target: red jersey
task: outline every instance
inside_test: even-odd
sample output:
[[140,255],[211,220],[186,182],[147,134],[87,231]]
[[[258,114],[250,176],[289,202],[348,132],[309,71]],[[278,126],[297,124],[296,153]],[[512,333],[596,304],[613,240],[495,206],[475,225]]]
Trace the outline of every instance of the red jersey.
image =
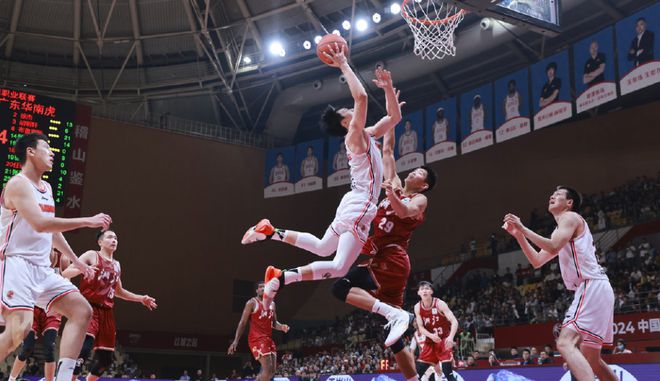
[[94,306],[106,308],[112,308],[114,304],[115,287],[119,281],[121,272],[119,263],[115,260],[109,260],[102,257],[99,252],[96,252],[97,257],[96,266],[97,268],[95,276],[90,280],[82,278],[79,288],[82,295]]
[[272,338],[272,330],[274,314],[274,304],[271,304],[270,310],[266,311],[263,306],[261,301],[257,298],[253,298],[256,302],[257,307],[255,311],[253,311],[250,317],[250,324],[248,337],[248,341],[251,342],[261,339],[265,337]]
[[[405,250],[407,250],[412,233],[424,220],[424,214],[415,217],[401,218],[396,215],[388,199],[384,198],[380,203],[378,207],[376,216],[373,220],[373,231],[361,253],[369,255],[376,255],[378,251],[386,247],[395,245]],[[406,204],[419,194],[415,194],[408,196],[404,196],[401,190],[396,191],[398,198]]]
[[426,309],[421,302],[418,302],[420,315],[422,319],[424,328],[431,333],[437,334],[440,338],[444,339],[449,336],[451,329],[451,323],[439,309],[439,299],[434,297],[430,308]]

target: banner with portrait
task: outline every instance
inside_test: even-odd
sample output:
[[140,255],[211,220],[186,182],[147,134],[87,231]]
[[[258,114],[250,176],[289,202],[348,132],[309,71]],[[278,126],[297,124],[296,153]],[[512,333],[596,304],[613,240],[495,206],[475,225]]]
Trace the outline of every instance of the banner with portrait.
[[452,157],[457,155],[457,147],[456,143],[457,139],[457,112],[456,98],[452,98],[454,97],[432,104],[425,109],[426,145],[426,151],[425,155],[427,163],[433,162]]
[[395,155],[397,172],[401,172],[416,168],[424,164],[423,146],[423,115],[422,111],[419,111],[404,115],[402,120],[395,128]]
[[614,76],[614,59],[613,28],[609,27],[573,45],[574,69],[574,76],[576,91],[576,109],[578,113],[591,109],[617,98],[616,84]]
[[279,197],[293,194],[295,189],[293,181],[293,174],[295,159],[295,146],[288,146],[286,147],[281,147],[268,150],[266,154],[264,177],[265,182],[264,195],[265,198]]
[[625,95],[660,82],[660,61],[657,57],[660,53],[660,39],[655,34],[660,26],[660,2],[655,4],[620,21],[616,25],[616,35],[621,95]]
[[300,193],[323,189],[322,167],[324,155],[324,139],[318,139],[297,144],[296,151],[295,185],[295,192]]
[[328,140],[327,175],[327,187],[333,187],[350,184],[351,180],[346,147],[344,141],[344,137],[333,137]]
[[534,129],[537,130],[551,125],[572,117],[573,113],[572,104],[570,94],[570,84],[568,51],[563,51],[538,62],[531,67],[532,89],[532,109],[534,113]]
[[493,131],[492,88],[492,84],[489,83],[471,91],[460,95],[461,125],[461,153],[465,154],[494,144]]
[[529,70],[525,68],[501,78],[495,82],[495,102],[496,140],[499,143],[531,132],[531,123],[529,109]]

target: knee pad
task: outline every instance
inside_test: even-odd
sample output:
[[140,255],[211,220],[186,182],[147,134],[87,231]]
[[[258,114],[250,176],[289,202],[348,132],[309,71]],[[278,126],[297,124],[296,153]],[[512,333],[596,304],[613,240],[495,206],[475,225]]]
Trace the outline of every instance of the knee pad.
[[79,357],[76,363],[76,366],[74,370],[74,375],[79,376],[82,372],[82,367],[87,359],[88,359],[91,352],[93,348],[94,341],[94,337],[86,335],[83,344]]
[[99,377],[102,376],[105,371],[109,368],[112,363],[112,359],[113,353],[112,351],[104,350],[97,349],[95,352],[90,373],[95,376]]
[[345,303],[348,294],[352,286],[349,280],[345,278],[342,278],[336,281],[335,281],[332,287],[332,293],[335,297]]
[[43,334],[44,354],[44,361],[48,363],[49,362],[55,362],[55,344],[57,336],[57,330],[49,329]]
[[390,346],[390,348],[394,354],[396,354],[403,350],[405,347],[405,345],[401,337],[395,343]]
[[441,365],[442,371],[446,378],[447,377],[449,379],[453,372],[452,362],[448,361],[446,362],[442,362]]
[[34,331],[30,331],[23,341],[21,352],[19,353],[18,357],[20,361],[26,361],[32,353],[35,345],[36,335]]

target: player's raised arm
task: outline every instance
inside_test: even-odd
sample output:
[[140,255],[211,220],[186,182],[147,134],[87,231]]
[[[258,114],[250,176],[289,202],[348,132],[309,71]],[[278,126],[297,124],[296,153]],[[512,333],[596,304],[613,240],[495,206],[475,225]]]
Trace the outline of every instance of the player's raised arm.
[[390,71],[379,68],[375,71],[376,79],[373,80],[374,84],[379,88],[383,89],[386,97],[386,107],[387,115],[377,122],[374,126],[367,128],[368,133],[372,136],[379,138],[385,135],[388,131],[393,130],[395,126],[399,123],[402,118],[401,111],[401,106],[406,102],[399,103],[398,99],[398,95],[393,85]]
[[537,251],[528,241],[523,231],[524,227],[523,225],[513,219],[509,218],[507,222],[506,217],[503,228],[516,239],[523,252],[532,266],[536,269],[539,268],[549,261],[553,259],[557,254],[545,250]]
[[[84,264],[91,267],[93,272],[96,264],[96,251],[89,250],[81,255],[78,259]],[[82,270],[78,267],[71,265],[61,272],[62,277],[70,279],[74,278],[82,273]]]
[[366,122],[368,102],[368,98],[366,90],[349,65],[345,53],[345,48],[340,48],[336,44],[331,49],[331,54],[323,53],[333,62],[329,65],[340,69],[345,78],[354,101],[353,117],[349,125],[345,140],[351,151],[358,155],[366,152],[368,148],[368,142],[365,138],[364,134],[364,130]]
[[32,186],[27,179],[18,176],[11,179],[6,186],[4,196],[8,207],[16,209],[21,216],[30,224],[35,231],[40,233],[47,232],[55,233],[68,231],[86,227],[94,228],[99,227],[107,229],[112,221],[110,216],[102,213],[92,217],[78,218],[65,218],[51,217],[43,213],[33,195]]
[[254,298],[252,298],[246,302],[246,303],[236,330],[234,339],[229,348],[227,353],[231,355],[235,353],[240,339],[241,338],[251,314],[255,309],[255,304],[256,302]]
[[518,217],[512,214],[507,214],[504,219],[504,223],[512,223],[521,230],[524,236],[541,249],[555,254],[571,240],[579,227],[581,221],[579,216],[575,213],[570,212],[565,214],[559,219],[557,228],[552,234],[550,238],[546,238],[539,235],[523,225]]

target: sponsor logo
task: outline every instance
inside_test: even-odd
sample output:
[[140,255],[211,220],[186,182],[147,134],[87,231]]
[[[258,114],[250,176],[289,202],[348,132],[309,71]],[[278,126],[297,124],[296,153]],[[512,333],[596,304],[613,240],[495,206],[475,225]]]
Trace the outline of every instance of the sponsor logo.
[[10,290],[10,291],[7,292],[7,297],[8,299],[12,299],[14,295],[14,292]]
[[331,275],[329,272],[322,275],[323,279],[328,279],[332,276]]
[[330,375],[332,376],[328,377],[327,381],[354,381],[354,379],[349,375]]

